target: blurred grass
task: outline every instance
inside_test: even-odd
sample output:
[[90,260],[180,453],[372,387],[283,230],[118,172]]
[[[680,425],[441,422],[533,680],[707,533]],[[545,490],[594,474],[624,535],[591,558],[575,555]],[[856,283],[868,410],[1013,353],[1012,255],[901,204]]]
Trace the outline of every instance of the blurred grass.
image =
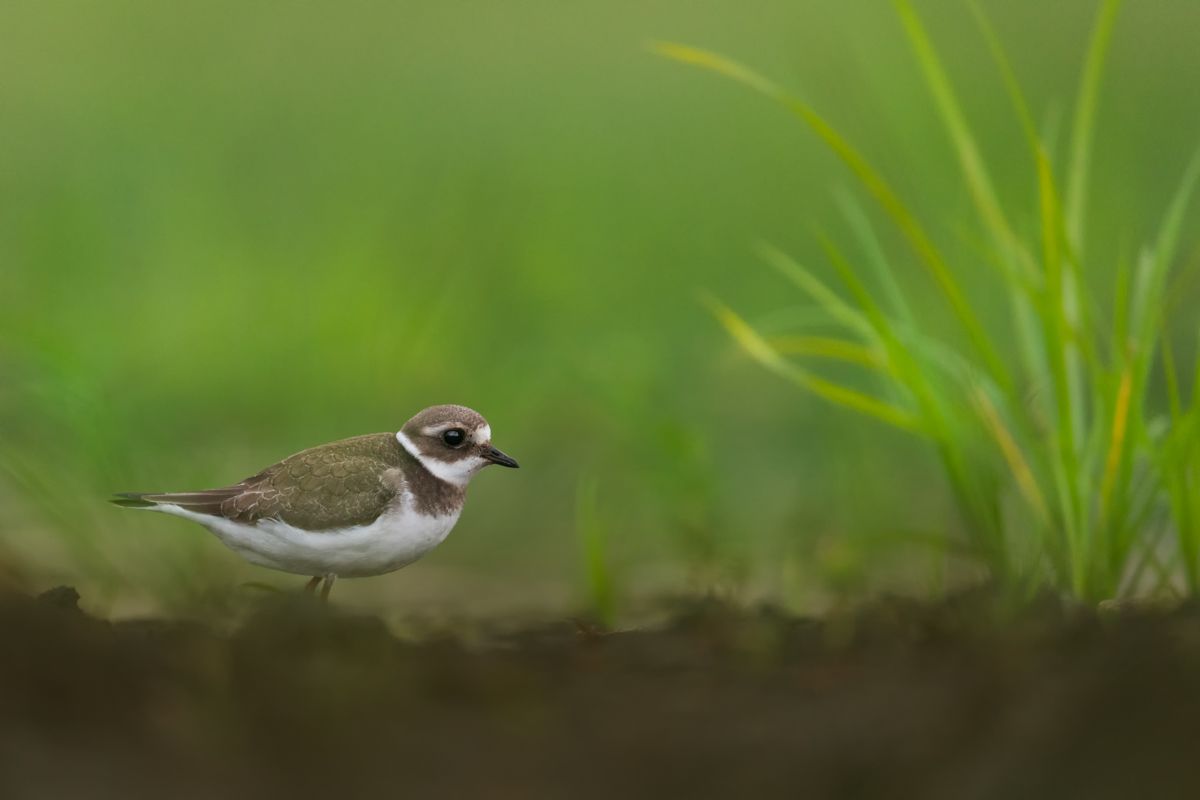
[[[950,263],[979,264],[960,278],[985,327],[1008,314],[979,301],[988,292],[956,166],[896,18],[876,2],[591,4],[314,4],[286,11],[258,1],[165,7],[137,0],[107,7],[68,0],[0,8],[0,498],[0,553],[38,580],[90,581],[114,610],[202,603],[242,580],[290,581],[241,564],[197,527],[104,507],[107,492],[224,484],[309,444],[396,426],[430,402],[467,402],[489,415],[499,444],[522,460],[521,474],[482,476],[456,534],[425,562],[393,578],[347,583],[347,597],[365,603],[428,602],[465,607],[463,588],[485,586],[517,603],[577,597],[576,491],[584,474],[601,485],[608,557],[621,564],[621,589],[633,593],[725,580],[759,592],[822,584],[819,552],[860,553],[873,565],[872,587],[923,575],[926,554],[899,547],[875,558],[881,534],[957,526],[934,462],[911,442],[780,387],[729,350],[692,292],[699,285],[741,310],[768,340],[841,360],[867,357],[831,343],[801,308],[779,308],[784,283],[746,265],[746,244],[765,239],[807,265],[823,254],[808,229],[872,231],[881,253],[898,249],[874,212],[829,202],[829,188],[847,180],[837,163],[757,101],[680,74],[641,52],[645,40],[670,38],[741,54],[819,107],[897,185]],[[1193,3],[1171,0],[1124,11],[1113,42],[1088,188],[1106,201],[1086,208],[1088,253],[1124,253],[1160,214],[1178,179],[1178,161],[1146,154],[1191,152],[1197,77],[1188,36],[1200,17]],[[1022,41],[1012,66],[1050,129],[1070,105],[1095,4],[1074,0],[1048,8],[1026,1],[988,6],[1000,41]],[[976,130],[1002,205],[1029,194],[1026,144],[966,9],[928,16]],[[931,289],[908,293],[909,313],[941,331],[953,326]],[[904,287],[922,286],[918,261],[905,257],[888,263]],[[1180,362],[1191,362],[1196,332],[1186,325],[1173,332]],[[1179,252],[1192,255],[1196,240],[1184,229]],[[839,555],[836,581],[854,572]]]
[[[1113,323],[1098,321],[1095,293],[1101,283],[1084,267],[1085,203],[1099,83],[1121,0],[1104,0],[1098,8],[1073,119],[1068,197],[1060,199],[1052,162],[1010,61],[985,12],[976,3],[969,4],[998,69],[1027,142],[1036,175],[1038,229],[1023,236],[1011,224],[947,71],[910,0],[893,1],[956,156],[980,225],[994,240],[984,255],[1001,269],[994,296],[1009,303],[1014,317],[1004,330],[988,330],[960,287],[962,264],[955,269],[927,233],[926,225],[855,145],[813,108],[744,65],[709,51],[667,42],[654,47],[661,55],[728,77],[772,99],[796,116],[842,161],[927,268],[968,342],[964,346],[913,321],[903,294],[867,223],[856,229],[880,292],[868,288],[855,265],[825,236],[818,237],[850,300],[846,302],[808,269],[771,247],[764,254],[837,328],[860,341],[833,339],[820,351],[869,368],[898,399],[886,401],[800,367],[728,307],[710,300],[715,316],[751,358],[819,398],[925,438],[937,452],[962,513],[968,541],[997,582],[1031,591],[1047,584],[1084,600],[1101,600],[1143,589],[1140,578],[1146,562],[1158,566],[1155,592],[1167,590],[1173,575],[1182,576],[1190,593],[1200,591],[1190,488],[1191,454],[1176,443],[1193,437],[1192,409],[1185,412],[1170,348],[1161,367],[1155,357],[1168,322],[1165,291],[1175,266],[1180,232],[1200,173],[1198,150],[1169,201],[1159,234],[1142,250],[1132,292],[1128,272],[1119,268],[1113,296]],[[1034,401],[1015,389],[1010,365],[1000,357],[1006,339],[1021,340],[1026,385],[1040,387],[1047,401]],[[1170,385],[1169,417],[1151,401],[1148,380],[1161,368]],[[1004,472],[1025,508],[1006,509]],[[1171,527],[1176,549],[1163,556],[1160,525]],[[1173,516],[1155,526],[1150,517],[1162,509]]]

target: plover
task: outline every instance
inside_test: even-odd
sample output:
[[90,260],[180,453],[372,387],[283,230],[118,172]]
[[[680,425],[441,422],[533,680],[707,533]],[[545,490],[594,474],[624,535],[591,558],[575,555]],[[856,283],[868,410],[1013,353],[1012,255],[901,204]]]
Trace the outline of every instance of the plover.
[[327,597],[336,577],[363,577],[389,573],[415,561],[443,541],[459,519],[469,481],[489,463],[516,469],[518,462],[491,445],[491,428],[479,413],[460,405],[437,405],[417,413],[396,433],[369,434],[333,442],[299,452],[236,484],[223,488],[189,492],[117,494],[111,501],[118,506],[159,511],[198,522],[251,563],[291,573],[312,576],[305,589],[311,592],[323,581],[322,597]]

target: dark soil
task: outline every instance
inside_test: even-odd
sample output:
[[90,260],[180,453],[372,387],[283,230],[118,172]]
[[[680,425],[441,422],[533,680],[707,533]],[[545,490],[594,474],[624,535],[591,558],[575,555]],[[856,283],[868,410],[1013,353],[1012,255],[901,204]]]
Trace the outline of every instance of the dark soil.
[[686,606],[662,629],[603,634],[565,622],[469,648],[447,638],[413,643],[395,638],[377,619],[346,615],[301,597],[271,602],[230,636],[193,623],[100,621],[76,610],[74,591],[61,589],[38,598],[0,597],[0,798],[115,797],[428,797],[473,798],[604,797],[1160,798],[1200,796],[1200,608],[1094,615],[1045,602],[1006,618],[986,595],[971,595],[930,607],[892,599],[825,623],[709,602]]

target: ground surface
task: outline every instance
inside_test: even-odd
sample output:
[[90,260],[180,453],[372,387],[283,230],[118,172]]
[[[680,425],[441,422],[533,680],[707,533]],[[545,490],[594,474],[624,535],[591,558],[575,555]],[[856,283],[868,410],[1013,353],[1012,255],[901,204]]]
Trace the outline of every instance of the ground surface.
[[446,638],[415,643],[398,640],[373,618],[347,616],[299,597],[272,601],[230,636],[196,625],[166,622],[106,623],[76,610],[73,591],[61,588],[40,598],[0,597],[0,798],[79,797],[700,797],[1075,798],[1200,796],[1200,609],[1096,615],[1046,603],[999,622],[994,601],[970,595],[934,607],[889,600],[823,623],[707,602],[684,607],[664,628],[604,635],[564,622],[468,648]]

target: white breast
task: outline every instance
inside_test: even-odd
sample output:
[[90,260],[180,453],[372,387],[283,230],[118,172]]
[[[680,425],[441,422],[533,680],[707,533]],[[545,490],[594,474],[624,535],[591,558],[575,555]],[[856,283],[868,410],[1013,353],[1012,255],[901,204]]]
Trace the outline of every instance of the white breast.
[[252,563],[291,573],[314,576],[332,573],[340,577],[364,577],[391,572],[413,562],[442,542],[457,522],[459,511],[443,516],[427,516],[418,513],[406,502],[403,507],[387,511],[371,524],[313,532],[299,529],[280,520],[264,519],[252,525],[193,512],[174,505],[159,505],[155,509],[200,523],[214,533],[222,542]]

